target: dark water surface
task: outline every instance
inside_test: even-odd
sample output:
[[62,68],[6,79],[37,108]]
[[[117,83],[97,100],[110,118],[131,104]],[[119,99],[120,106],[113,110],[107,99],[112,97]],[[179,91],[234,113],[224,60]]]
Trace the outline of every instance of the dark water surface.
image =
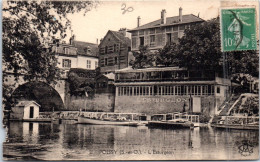
[[152,129],[145,126],[138,127],[116,126],[87,125],[75,124],[60,124],[19,122],[10,122],[6,129],[6,141],[3,146],[3,150],[4,160],[33,160],[37,159],[42,160],[184,160],[193,159],[216,160],[224,159],[228,160],[241,159],[257,159],[259,155],[259,132],[246,130],[222,130],[211,128],[178,129]]

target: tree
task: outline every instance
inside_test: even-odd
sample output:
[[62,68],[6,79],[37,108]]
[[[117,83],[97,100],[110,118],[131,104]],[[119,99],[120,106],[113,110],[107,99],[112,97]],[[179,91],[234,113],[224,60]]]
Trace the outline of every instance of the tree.
[[[175,66],[184,67],[190,70],[197,70],[205,73],[209,71],[218,73],[221,75],[224,71],[228,76],[233,75],[239,73],[249,74],[253,76],[258,77],[259,67],[259,61],[258,52],[253,50],[249,51],[239,51],[227,52],[225,53],[221,52],[220,33],[220,28],[219,17],[218,17],[199,24],[191,25],[192,26],[184,31],[184,36],[180,38],[177,44],[174,43],[165,45],[163,49],[161,49],[154,53],[154,54],[151,60],[148,56],[149,56],[147,47],[146,46],[145,51],[135,52],[136,59],[132,66],[135,68],[158,65],[163,66]],[[154,64],[150,63],[153,61],[157,62]]]
[[133,55],[135,58],[135,60],[131,60],[129,64],[135,69],[138,68],[142,68],[154,66],[155,60],[155,54],[150,52],[150,49],[149,51],[148,46],[140,46],[139,49],[139,51],[133,51]]
[[166,67],[173,66],[177,66],[179,65],[178,54],[178,48],[177,44],[173,43],[169,43],[167,44],[161,49],[159,49],[155,56],[156,65],[164,66]]
[[179,66],[183,67],[187,67],[188,69],[207,70],[217,70],[222,69],[222,65],[220,61],[222,57],[222,54],[220,49],[220,45],[219,20],[220,19],[216,18],[215,19],[191,26],[190,29],[186,29],[184,33],[185,33],[183,37],[179,39],[178,52],[179,52],[178,57],[179,62]]
[[249,74],[253,76],[258,76],[259,67],[259,60],[257,51],[253,50],[247,51],[234,51],[225,53],[221,52],[220,33],[220,28],[219,17],[207,21],[190,27],[190,29],[186,29],[184,33],[184,37],[180,38],[178,48],[179,50],[178,59],[180,62],[179,66],[183,67],[187,67],[189,69],[198,69],[203,71],[207,70],[216,72],[223,73],[223,67],[226,71],[225,72],[232,76],[233,75],[238,73],[242,73]]
[[85,96],[86,92],[88,95],[87,97],[91,97],[90,98],[94,96],[95,82],[96,74],[96,70],[89,70],[73,68],[68,72],[68,80],[67,80],[69,84],[69,91],[68,93],[72,96]]
[[[84,14],[97,4],[91,1],[14,1],[8,1],[3,3],[3,21],[2,37],[3,43],[3,54],[2,58],[3,62],[3,83],[8,82],[6,72],[11,72],[18,81],[20,74],[23,74],[23,79],[27,81],[35,81],[39,80],[50,84],[55,82],[60,76],[61,71],[57,67],[57,60],[49,45],[49,43],[59,39],[65,38],[67,30],[70,29],[71,24],[67,16],[68,14],[72,14],[76,12],[84,12]],[[9,94],[3,94],[3,98],[10,96]],[[12,85],[6,88],[14,88],[14,86]],[[8,101],[8,99],[4,99],[4,101]],[[10,92],[7,89],[6,92]]]

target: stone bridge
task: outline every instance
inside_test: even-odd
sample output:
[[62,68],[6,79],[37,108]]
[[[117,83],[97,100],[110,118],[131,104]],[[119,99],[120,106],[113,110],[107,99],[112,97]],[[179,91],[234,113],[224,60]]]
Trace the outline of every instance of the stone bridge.
[[3,84],[8,85],[12,85],[14,86],[12,94],[12,100],[16,102],[16,101],[23,100],[33,100],[40,104],[41,105],[40,110],[41,111],[54,111],[65,110],[66,108],[65,100],[66,96],[66,80],[59,80],[56,85],[51,85],[44,82],[38,81],[36,81],[28,82],[24,80],[22,75],[20,75],[18,80],[15,80],[14,76],[12,74],[8,74]]

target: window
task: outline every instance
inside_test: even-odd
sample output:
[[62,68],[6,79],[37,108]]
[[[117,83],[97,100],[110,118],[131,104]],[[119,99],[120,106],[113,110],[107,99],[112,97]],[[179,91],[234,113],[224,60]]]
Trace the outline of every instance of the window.
[[140,46],[144,46],[144,37],[141,37],[139,38],[140,42]]
[[167,36],[167,43],[171,43],[172,41],[171,37],[171,33],[168,33]]
[[175,42],[178,41],[178,32],[174,32],[173,34],[173,38]]
[[108,58],[105,58],[104,63],[105,61],[105,65],[108,65]]
[[185,25],[181,25],[179,28],[179,30],[184,30],[185,29]]
[[156,28],[156,33],[162,33],[164,31],[160,28]]
[[65,48],[65,54],[69,54],[69,50],[70,52],[69,48]]
[[172,27],[166,27],[166,32],[172,32]]
[[150,30],[150,34],[155,34],[155,28],[151,29]]
[[63,59],[62,66],[62,67],[71,68],[71,60],[69,59]]
[[173,31],[178,31],[178,26],[174,26],[173,29]]
[[115,57],[114,60],[114,64],[117,64],[118,62],[118,57]]
[[220,93],[220,87],[217,87],[217,93]]
[[151,35],[150,38],[150,46],[155,46],[155,35]]
[[132,48],[136,48],[137,46],[137,38],[133,37],[132,38]]
[[91,60],[87,60],[87,69],[91,69]]
[[117,52],[117,48],[115,43],[114,46],[114,52]]
[[140,30],[139,33],[139,35],[144,35],[144,30]]
[[95,70],[98,66],[98,63],[99,62],[95,61]]
[[137,36],[138,34],[138,32],[136,31],[134,32],[132,32],[132,36]]
[[106,45],[105,50],[105,54],[109,53],[108,52],[108,47]]

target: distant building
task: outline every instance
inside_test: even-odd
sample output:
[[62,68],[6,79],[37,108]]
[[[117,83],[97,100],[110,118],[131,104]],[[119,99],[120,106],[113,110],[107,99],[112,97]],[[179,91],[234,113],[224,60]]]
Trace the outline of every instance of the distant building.
[[183,112],[183,110],[190,113],[202,113],[208,115],[215,115],[218,109],[230,94],[231,81],[228,79],[221,78],[211,71],[203,74],[196,71],[189,71],[185,68],[171,67],[160,67],[140,69],[133,69],[129,67],[127,68],[116,71],[115,82],[116,89],[115,106],[115,112],[136,113],[154,114],[161,113]]
[[131,41],[131,45],[132,51],[137,51],[139,50],[139,46],[143,46],[148,45],[150,50],[157,50],[164,47],[167,43],[174,42],[178,42],[178,38],[181,38],[184,34],[184,30],[192,25],[199,23],[202,23],[204,20],[192,14],[186,15],[182,15],[182,8],[179,8],[179,16],[170,17],[166,17],[166,10],[162,10],[161,13],[161,19],[156,20],[152,22],[142,25],[140,23],[140,17],[137,18],[137,27],[133,29],[128,31],[132,34]]
[[[69,44],[67,44],[63,42],[54,42],[54,44],[52,44],[52,49],[55,53],[58,60],[58,68],[62,69],[66,73],[61,77],[64,79],[59,80],[55,86],[55,88],[60,95],[64,103],[68,103],[70,100],[68,97],[68,85],[66,82],[66,80],[68,76],[69,71],[75,69],[74,71],[80,70],[81,68],[84,72],[84,70],[88,70],[86,72],[90,71],[94,71],[98,66],[98,45],[96,44],[85,42],[77,41],[75,40],[75,36],[71,36]],[[94,79],[93,75],[86,77],[88,78],[92,78]],[[83,74],[84,76],[87,74]]]
[[114,71],[119,69],[126,68],[128,65],[128,55],[131,50],[131,46],[130,33],[129,34],[125,28],[124,29],[120,29],[118,32],[109,30],[105,36],[101,41],[99,45],[99,62],[101,73],[106,74],[110,73],[114,73]]
[[96,44],[86,42],[76,41],[74,36],[70,39],[70,44],[62,43],[60,43],[52,47],[56,54],[58,61],[58,67],[67,71],[72,68],[79,68],[91,70],[95,70],[98,66],[98,45]]
[[17,104],[12,108],[10,116],[10,119],[22,120],[27,119],[35,119],[39,117],[39,111],[40,105],[34,101],[19,101],[18,104]]

